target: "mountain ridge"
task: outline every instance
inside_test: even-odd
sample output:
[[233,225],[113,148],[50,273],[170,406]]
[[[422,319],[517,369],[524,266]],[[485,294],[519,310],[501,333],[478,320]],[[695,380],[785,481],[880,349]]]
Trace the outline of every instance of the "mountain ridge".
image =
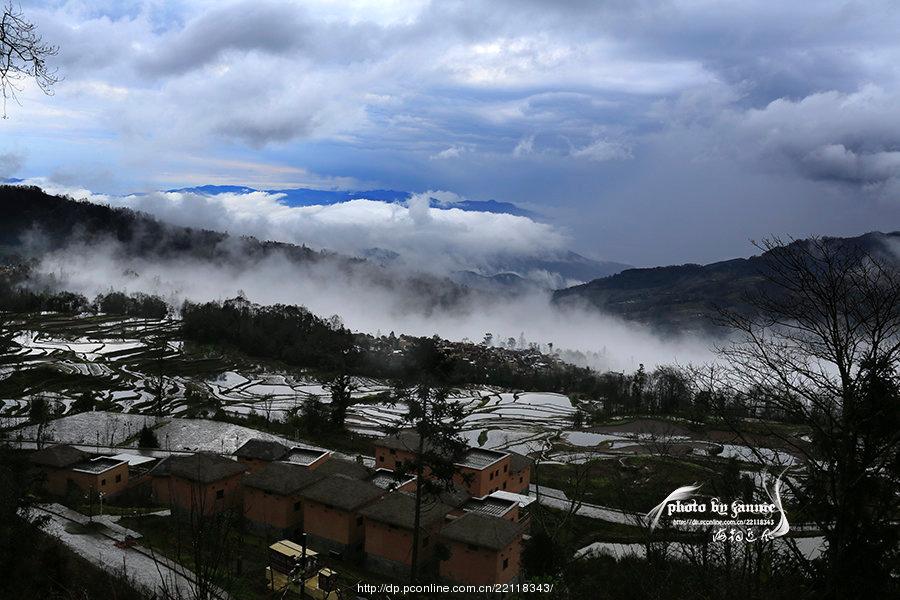
[[[713,321],[720,307],[735,310],[748,309],[745,296],[749,290],[764,284],[766,259],[768,253],[793,244],[807,243],[807,239],[798,239],[763,253],[744,258],[727,259],[703,265],[692,263],[644,268],[626,269],[610,276],[554,291],[553,302],[560,306],[582,306],[609,313],[668,332],[700,331],[706,333],[717,331]],[[891,243],[900,244],[900,231],[888,232],[870,232],[852,237],[822,237],[826,243],[854,247],[876,255],[881,255],[893,262],[898,262],[897,253],[887,246]]]

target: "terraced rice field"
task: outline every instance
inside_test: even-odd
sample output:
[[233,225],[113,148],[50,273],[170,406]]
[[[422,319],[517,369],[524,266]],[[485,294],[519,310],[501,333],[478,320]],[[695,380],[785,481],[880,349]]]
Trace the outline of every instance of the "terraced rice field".
[[[233,416],[259,415],[273,421],[282,421],[311,397],[330,403],[330,395],[321,382],[301,370],[251,360],[241,356],[192,346],[178,338],[178,321],[126,318],[99,315],[70,316],[48,313],[37,315],[5,315],[3,335],[13,341],[0,356],[0,429],[6,429],[10,438],[35,439],[36,427],[24,425],[31,400],[40,395],[49,401],[57,419],[45,428],[47,439],[70,443],[113,445],[132,444],[142,425],[156,426],[159,443],[170,450],[232,450],[254,434],[252,429],[201,418],[182,419],[190,406],[192,417],[212,417],[218,409]],[[600,456],[658,453],[657,445],[681,445],[694,454],[707,455],[711,445],[678,425],[659,433],[629,426],[593,432],[571,430],[575,409],[567,396],[535,391],[524,392],[476,387],[456,390],[451,397],[466,409],[461,433],[472,446],[515,451],[558,462],[581,462]],[[384,402],[390,387],[385,382],[357,378],[354,396],[358,402],[348,409],[347,425],[352,431],[375,437],[402,421],[407,407]],[[760,462],[748,447],[725,443],[720,455],[733,456],[746,463]],[[72,404],[89,396],[98,412],[73,414]]]

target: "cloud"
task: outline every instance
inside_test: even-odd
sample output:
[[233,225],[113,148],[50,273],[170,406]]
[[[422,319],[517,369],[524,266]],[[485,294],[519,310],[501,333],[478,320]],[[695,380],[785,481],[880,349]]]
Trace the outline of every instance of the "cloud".
[[457,158],[465,151],[465,148],[458,146],[452,146],[445,149],[430,156],[429,158],[433,160],[439,160]]
[[857,186],[862,190],[873,185],[887,183],[900,175],[900,93],[871,84],[847,94],[835,91],[816,93],[796,100],[778,99],[761,108],[728,115],[719,127],[723,137],[732,139],[740,152],[781,168],[792,168],[801,176],[816,180]]
[[[157,192],[139,195],[119,196],[100,194],[47,181],[26,181],[25,184],[40,184],[48,193],[61,194],[117,207],[126,207],[152,215],[163,221],[182,226],[212,229],[238,235],[251,235],[261,239],[301,244],[357,256],[375,248],[398,252],[406,266],[442,275],[457,270],[491,271],[495,264],[522,257],[539,257],[562,252],[570,240],[560,228],[524,217],[505,214],[465,211],[452,206],[462,198],[452,192],[432,191],[413,195],[403,204],[361,199],[330,205],[290,207],[278,202],[284,195],[259,192],[209,195],[181,192]],[[430,208],[431,198],[437,199],[442,208]]]
[[394,285],[388,277],[375,282],[357,269],[342,269],[326,263],[298,265],[276,255],[250,264],[239,257],[216,264],[184,257],[173,260],[150,261],[139,258],[126,258],[115,243],[86,246],[74,245],[44,256],[37,271],[52,274],[59,287],[92,297],[111,289],[158,294],[179,307],[185,298],[197,302],[227,299],[243,292],[250,301],[266,304],[299,304],[322,316],[338,314],[350,329],[372,333],[393,331],[422,336],[438,335],[452,340],[481,340],[486,332],[492,332],[495,339],[523,336],[527,341],[586,353],[568,358],[603,369],[635,370],[640,362],[648,366],[711,360],[710,341],[693,337],[662,339],[645,328],[593,311],[558,308],[550,303],[549,293],[536,292],[512,296],[468,295],[445,306],[435,305],[432,299],[409,293],[406,287]]
[[528,155],[534,153],[534,142],[535,136],[531,135],[521,139],[516,145],[513,151],[513,156],[519,157]]
[[24,158],[21,154],[14,152],[5,152],[0,154],[0,179],[9,178],[17,175],[22,168],[24,163]]
[[[575,233],[576,249],[638,264],[721,259],[745,250],[745,239],[771,233],[856,233],[881,226],[899,188],[893,153],[900,151],[897,113],[900,9],[895,2],[824,0],[813,9],[803,3],[613,2],[539,2],[532,0],[454,3],[423,0],[279,3],[268,0],[101,3],[66,0],[28,3],[25,9],[47,40],[61,47],[54,63],[66,77],[51,99],[30,88],[23,91],[21,107],[12,106],[4,130],[29,157],[27,176],[85,173],[79,187],[93,188],[96,171],[115,174],[101,189],[119,194],[209,181],[256,185],[239,177],[264,177],[258,172],[230,170],[229,162],[292,165],[325,182],[366,181],[389,189],[452,189],[471,197],[489,197],[529,205]],[[663,243],[657,232],[647,230],[640,244],[634,232],[670,210],[679,222],[659,221],[680,236]],[[279,182],[304,184],[300,173],[277,177]],[[834,211],[815,209],[827,197]]]
[[633,158],[631,148],[624,144],[619,142],[600,139],[593,142],[581,148],[572,151],[571,155],[576,158],[581,158],[596,162],[602,162],[620,160],[627,160]]

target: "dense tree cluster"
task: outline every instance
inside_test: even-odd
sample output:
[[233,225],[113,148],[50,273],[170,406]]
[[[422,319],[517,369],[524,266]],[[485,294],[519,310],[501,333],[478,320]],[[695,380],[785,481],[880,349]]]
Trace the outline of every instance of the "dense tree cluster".
[[333,328],[329,322],[314,315],[304,307],[283,305],[265,306],[253,305],[241,297],[223,302],[212,302],[203,304],[185,303],[182,309],[183,327],[184,334],[187,338],[204,343],[222,343],[233,346],[250,355],[281,360],[289,364],[328,371],[337,369],[343,364],[354,364],[357,352],[352,334],[344,328]]

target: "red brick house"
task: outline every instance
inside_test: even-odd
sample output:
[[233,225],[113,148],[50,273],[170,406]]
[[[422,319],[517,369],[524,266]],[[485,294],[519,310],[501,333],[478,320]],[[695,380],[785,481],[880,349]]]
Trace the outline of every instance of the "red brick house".
[[304,531],[308,534],[309,543],[314,549],[322,551],[336,551],[347,557],[355,556],[363,552],[365,531],[363,518],[359,511],[385,494],[384,490],[368,482],[342,475],[329,475],[300,491],[302,499]]
[[[415,508],[415,497],[410,493],[395,491],[359,511],[364,520],[364,544],[366,568],[393,577],[404,578],[409,576],[412,557]],[[420,572],[427,570],[432,564],[439,531],[448,513],[454,508],[437,500],[423,501],[420,522],[419,558]]]
[[530,479],[533,466],[533,460],[526,456],[514,452],[510,452],[509,474],[507,487],[503,490],[510,492],[524,495],[528,495],[530,490]]
[[239,462],[214,454],[198,453],[193,455],[177,456],[170,456],[163,460],[150,472],[153,498],[161,504],[169,505],[174,509],[184,511],[194,511],[204,514],[213,513],[240,506],[241,500],[241,478],[247,467]]
[[492,492],[507,489],[510,469],[510,457],[508,453],[478,448],[470,448],[462,460],[456,464],[457,468],[456,483],[466,488],[469,494],[476,497],[486,496]]
[[475,512],[469,512],[444,526],[440,533],[440,538],[449,550],[450,558],[440,563],[439,571],[441,579],[448,582],[458,584],[481,585],[516,582],[520,576],[521,562],[522,527],[508,520]]
[[101,493],[107,496],[116,494],[122,491],[128,486],[129,480],[128,462],[103,456],[93,456],[69,445],[56,445],[32,453],[28,459],[44,475],[44,488],[52,494],[62,496],[67,494],[71,488],[85,494],[90,492]]
[[254,438],[247,441],[232,454],[238,459],[238,461],[248,466],[250,471],[255,471],[274,461],[290,462],[313,470],[329,459],[331,452],[324,450],[299,447],[289,447],[279,442],[258,438]]
[[265,530],[275,535],[291,538],[302,532],[304,515],[301,491],[323,477],[303,467],[283,462],[273,462],[243,477],[243,504],[244,516],[255,528]]
[[[528,494],[532,461],[524,455],[481,448],[469,448],[465,456],[456,465],[457,469],[456,484],[465,488],[471,496],[482,497],[496,491],[507,491],[523,494]],[[406,463],[414,459],[419,446],[419,436],[415,430],[404,430],[395,435],[383,437],[375,442],[375,468],[398,470]]]
[[383,468],[391,470],[398,470],[404,462],[408,462],[415,457],[418,448],[419,438],[417,432],[410,430],[403,430],[396,435],[388,436],[379,439],[374,442],[375,458],[375,468]]

